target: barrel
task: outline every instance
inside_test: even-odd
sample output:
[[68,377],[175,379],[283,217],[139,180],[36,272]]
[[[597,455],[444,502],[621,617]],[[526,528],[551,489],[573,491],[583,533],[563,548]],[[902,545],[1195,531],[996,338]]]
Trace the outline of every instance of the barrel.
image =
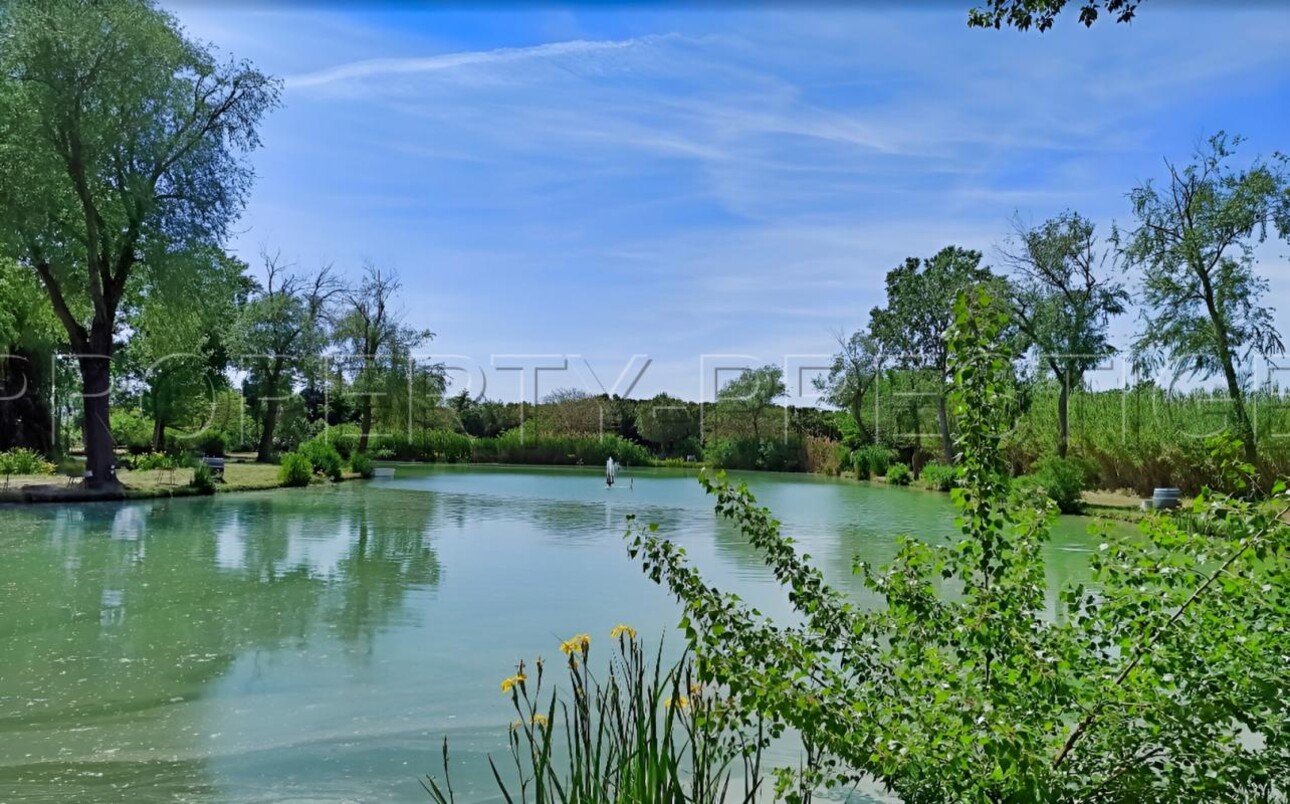
[[1181,502],[1181,490],[1177,488],[1167,487],[1159,487],[1154,489],[1152,500],[1152,507],[1157,510],[1178,508]]

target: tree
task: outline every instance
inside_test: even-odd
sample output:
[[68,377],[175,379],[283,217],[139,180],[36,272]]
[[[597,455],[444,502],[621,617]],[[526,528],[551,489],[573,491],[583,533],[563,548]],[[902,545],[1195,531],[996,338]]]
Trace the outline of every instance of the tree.
[[278,83],[243,63],[218,63],[212,51],[184,37],[177,21],[145,0],[14,0],[0,10],[0,196],[0,245],[38,276],[78,358],[83,387],[84,439],[91,486],[116,486],[109,419],[112,358],[120,304],[131,283],[146,282],[166,265],[163,255],[202,244],[218,244],[241,209],[253,172],[242,156],[258,145],[257,123],[278,101]]
[[638,403],[636,414],[636,426],[639,436],[646,441],[659,445],[661,452],[667,454],[679,443],[689,439],[697,439],[700,434],[697,412],[694,405],[661,392],[650,400]]
[[1232,407],[1233,431],[1244,444],[1248,462],[1256,462],[1256,435],[1245,403],[1247,377],[1242,368],[1253,355],[1284,354],[1284,343],[1274,325],[1274,310],[1261,304],[1269,283],[1255,272],[1254,247],[1265,240],[1269,226],[1275,225],[1283,237],[1290,235],[1290,184],[1283,170],[1284,157],[1278,156],[1272,163],[1256,160],[1244,170],[1230,165],[1241,140],[1220,132],[1208,141],[1208,149],[1198,149],[1193,164],[1180,169],[1167,161],[1168,187],[1162,191],[1149,181],[1129,193],[1138,226],[1128,237],[1125,253],[1130,263],[1144,270],[1144,326],[1133,347],[1145,366],[1171,365],[1175,378],[1183,374],[1208,378],[1220,373],[1225,380]]
[[213,410],[214,393],[227,386],[228,344],[224,342],[228,322],[233,319],[253,284],[246,273],[246,264],[219,251],[205,250],[198,253],[172,255],[170,264],[141,298],[134,300],[122,314],[132,334],[124,346],[127,373],[133,373],[145,387],[142,400],[153,421],[152,449],[159,452],[165,450],[165,427],[182,422],[205,424]]
[[816,388],[824,393],[827,402],[848,412],[854,421],[861,443],[872,441],[872,434],[864,423],[863,415],[865,399],[874,387],[882,368],[882,355],[878,342],[868,331],[861,330],[854,333],[848,338],[841,333],[836,334],[840,351],[835,355],[828,374],[815,380]]
[[874,308],[870,315],[870,335],[882,350],[884,356],[895,368],[923,372],[931,375],[937,407],[937,416],[943,455],[946,462],[954,462],[954,451],[947,406],[949,372],[948,349],[943,337],[953,320],[954,300],[960,293],[974,286],[995,282],[997,278],[981,264],[981,252],[948,245],[929,259],[909,258],[886,275],[887,306]]
[[351,367],[354,392],[359,396],[360,420],[359,452],[366,452],[373,423],[374,398],[383,395],[382,384],[398,373],[398,355],[410,355],[413,350],[434,336],[427,330],[418,330],[404,325],[404,312],[396,306],[401,283],[397,274],[369,263],[364,268],[364,275],[359,285],[345,293],[344,308],[336,325],[336,337],[345,344],[349,352],[345,357],[345,363]]
[[57,434],[49,401],[55,376],[54,358],[60,342],[61,326],[54,316],[47,298],[35,277],[9,260],[0,258],[0,451],[22,446],[45,453],[53,451]]
[[545,395],[540,405],[536,407],[534,418],[539,432],[563,435],[603,435],[605,431],[614,432],[618,428],[614,410],[609,406],[606,398],[592,395],[580,389],[572,388],[559,388]]
[[750,423],[754,439],[760,439],[760,421],[767,410],[774,406],[776,400],[787,395],[782,368],[773,364],[754,369],[746,370],[722,387],[717,394],[717,410],[723,419]]
[[[1007,25],[1023,31],[1029,30],[1032,26],[1041,32],[1050,29],[1056,17],[1063,11],[1069,0],[987,0],[984,6],[972,8],[969,12],[968,27],[999,29]],[[1104,12],[1120,23],[1128,23],[1133,19],[1141,0],[1081,0],[1079,20],[1085,27],[1090,27]]]
[[[1104,802],[1281,801],[1290,772],[1290,735],[1286,728],[1290,682],[1281,635],[1290,631],[1290,494],[1278,483],[1275,501],[1247,502],[1209,493],[1197,501],[1193,518],[1150,517],[1137,529],[1107,529],[1089,560],[1093,587],[1066,585],[1056,611],[1045,589],[1051,504],[1013,489],[999,445],[1010,426],[1011,355],[996,306],[979,296],[965,298],[949,336],[960,459],[954,496],[959,537],[905,538],[888,567],[856,566],[869,596],[862,605],[830,582],[744,487],[702,476],[719,515],[731,521],[780,583],[794,613],[778,623],[730,593],[714,588],[658,525],[628,525],[629,553],[684,605],[681,623],[704,690],[719,690],[723,708],[741,713],[749,729],[775,738],[791,728],[807,749],[802,767],[778,771],[779,790],[806,791],[876,782],[904,802]],[[1254,467],[1228,464],[1247,483]]]
[[327,265],[309,277],[289,274],[279,254],[264,255],[266,277],[264,284],[256,288],[236,320],[234,341],[239,356],[251,362],[248,398],[263,405],[257,456],[259,463],[272,460],[274,439],[282,403],[311,363],[320,359],[329,337],[327,326],[330,308],[342,289]]
[[1013,317],[1058,383],[1058,456],[1067,457],[1069,441],[1069,400],[1072,387],[1081,387],[1085,374],[1115,350],[1108,338],[1109,318],[1124,313],[1129,294],[1114,277],[1119,274],[1115,253],[1098,245],[1093,223],[1074,212],[1066,212],[1036,227],[1026,227],[1019,218],[1014,220],[1014,237],[1003,254],[1018,276],[1009,284]]

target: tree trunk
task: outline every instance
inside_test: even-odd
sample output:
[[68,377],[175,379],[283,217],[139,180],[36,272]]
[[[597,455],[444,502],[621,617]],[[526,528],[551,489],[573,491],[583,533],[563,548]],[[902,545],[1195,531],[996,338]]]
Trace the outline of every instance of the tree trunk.
[[154,452],[160,453],[165,451],[165,423],[158,410],[156,405],[154,405],[153,416],[154,414],[154,427],[152,439],[152,447]]
[[1207,272],[1197,270],[1202,282],[1206,305],[1216,337],[1216,342],[1224,375],[1233,407],[1234,427],[1237,436],[1242,441],[1246,460],[1249,464],[1257,466],[1257,449],[1254,431],[1246,409],[1244,395],[1235,366],[1229,339],[1227,324],[1217,305],[1211,282]]
[[863,421],[863,398],[854,401],[851,407],[851,414],[856,424],[858,436],[861,445],[872,443],[874,440],[873,436]]
[[362,404],[361,423],[361,430],[359,442],[357,448],[359,452],[367,452],[373,417],[372,402],[370,395],[364,395]]
[[1229,352],[1225,348],[1222,355],[1223,369],[1233,409],[1234,427],[1237,437],[1242,440],[1246,462],[1257,467],[1257,449],[1254,430],[1246,409],[1244,396],[1234,364]]
[[946,399],[943,394],[937,397],[937,414],[944,458],[947,464],[951,465],[955,463],[954,447],[950,431]]
[[1069,406],[1070,384],[1066,375],[1058,375],[1059,386],[1058,409],[1058,436],[1057,451],[1058,457],[1063,459],[1067,458],[1069,441]]
[[276,427],[279,402],[275,394],[266,400],[266,411],[257,452],[257,463],[271,463],[273,452],[273,438]]
[[115,490],[121,486],[116,474],[114,444],[110,428],[111,347],[102,345],[102,338],[92,338],[92,343],[96,343],[100,353],[81,355],[78,360],[82,379],[84,420],[83,433],[87,470],[91,474],[84,483],[90,488],[101,490]]

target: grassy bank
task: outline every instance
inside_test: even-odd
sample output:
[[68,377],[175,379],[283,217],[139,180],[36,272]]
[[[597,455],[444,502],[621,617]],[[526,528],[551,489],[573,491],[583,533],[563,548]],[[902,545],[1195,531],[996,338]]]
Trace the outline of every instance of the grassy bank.
[[[46,475],[23,475],[10,477],[7,486],[0,486],[0,503],[62,503],[200,496],[204,493],[192,484],[194,469],[182,468],[173,470],[122,471],[119,475],[123,488],[113,491],[98,491],[89,489],[77,482],[69,482],[69,478]],[[279,466],[270,464],[242,463],[229,461],[226,465],[223,482],[215,484],[215,493],[271,490],[285,487],[279,476]],[[346,473],[341,480],[357,479],[358,474]],[[314,478],[314,485],[333,482],[320,478]]]

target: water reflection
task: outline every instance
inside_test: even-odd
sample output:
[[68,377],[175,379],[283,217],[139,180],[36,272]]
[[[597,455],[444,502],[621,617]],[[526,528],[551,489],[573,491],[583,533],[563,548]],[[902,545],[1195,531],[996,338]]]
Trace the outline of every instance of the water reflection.
[[213,747],[199,702],[240,657],[281,650],[306,651],[314,644],[339,640],[369,645],[373,632],[396,618],[409,592],[437,584],[441,570],[430,536],[433,508],[425,497],[319,492],[297,498],[269,495],[256,498],[166,501],[60,509],[10,509],[3,512],[0,633],[5,649],[0,682],[0,788],[62,801],[75,794],[98,801],[125,794],[132,776],[140,773],[172,794],[206,789],[201,766]]
[[[511,715],[495,684],[517,659],[550,654],[569,632],[604,634],[621,621],[676,648],[677,606],[625,555],[623,517],[632,512],[680,543],[709,580],[776,618],[790,608],[744,536],[712,514],[711,501],[687,474],[638,470],[627,488],[606,489],[597,473],[456,467],[399,472],[399,479],[297,492],[67,507],[0,507],[0,800],[107,801],[420,800],[416,777],[434,766],[440,735],[449,735],[464,766],[460,786],[492,793],[485,755],[502,747]],[[863,600],[852,559],[886,563],[894,552],[893,534],[951,535],[954,520],[946,497],[805,479],[754,476],[751,485],[832,582]],[[1049,575],[1054,584],[1079,576],[1088,542],[1077,526],[1062,526],[1050,551]]]

